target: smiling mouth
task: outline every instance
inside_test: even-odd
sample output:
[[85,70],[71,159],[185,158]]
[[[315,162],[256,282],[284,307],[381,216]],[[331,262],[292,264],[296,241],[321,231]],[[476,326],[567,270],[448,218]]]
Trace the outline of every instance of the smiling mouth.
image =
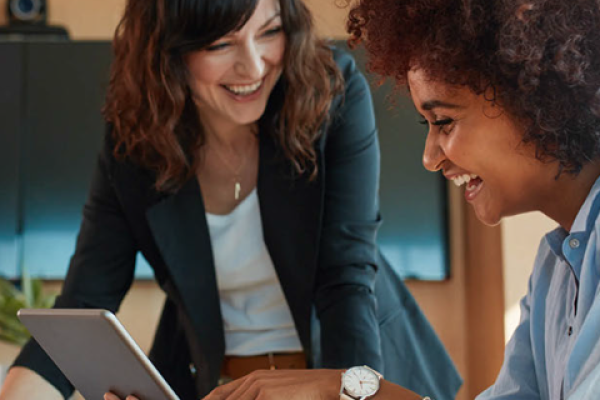
[[259,91],[264,83],[264,78],[262,80],[250,85],[220,85],[225,89],[231,93],[237,96],[248,96],[253,94]]
[[478,175],[474,174],[463,174],[452,178],[452,182],[459,187],[466,183],[466,191],[471,192],[475,191],[483,182],[483,181]]

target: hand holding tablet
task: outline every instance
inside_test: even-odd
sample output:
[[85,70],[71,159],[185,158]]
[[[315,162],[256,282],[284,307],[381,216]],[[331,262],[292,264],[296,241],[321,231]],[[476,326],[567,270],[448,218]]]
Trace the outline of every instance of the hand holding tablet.
[[131,394],[135,394],[140,400],[180,400],[164,379],[129,335],[114,315],[110,311],[93,309],[53,309],[47,310],[23,309],[18,312],[18,317],[35,339],[80,393],[88,400],[101,400],[106,392],[111,392],[124,399]]

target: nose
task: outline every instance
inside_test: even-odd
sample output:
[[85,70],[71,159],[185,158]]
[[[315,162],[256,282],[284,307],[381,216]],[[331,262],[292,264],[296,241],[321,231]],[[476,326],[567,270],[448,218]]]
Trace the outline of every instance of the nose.
[[236,68],[236,73],[246,78],[256,80],[262,78],[265,68],[265,64],[261,47],[253,42],[249,42],[241,47],[239,58],[235,66]]
[[425,168],[430,171],[433,172],[441,170],[443,163],[445,159],[445,154],[439,142],[439,135],[429,132],[426,141],[422,161]]

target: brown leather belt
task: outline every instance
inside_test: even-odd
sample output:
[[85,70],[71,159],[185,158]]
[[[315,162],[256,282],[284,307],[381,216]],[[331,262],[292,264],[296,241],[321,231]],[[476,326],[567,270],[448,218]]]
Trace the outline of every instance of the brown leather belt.
[[222,365],[221,374],[224,380],[237,379],[250,373],[256,370],[273,369],[306,369],[306,360],[303,352],[297,352],[295,353],[269,353],[264,355],[250,356],[226,356]]

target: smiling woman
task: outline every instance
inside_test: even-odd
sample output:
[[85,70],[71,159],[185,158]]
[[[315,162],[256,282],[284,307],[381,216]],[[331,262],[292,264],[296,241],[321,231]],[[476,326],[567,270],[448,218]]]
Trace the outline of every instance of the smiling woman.
[[452,87],[443,82],[430,80],[421,69],[408,71],[408,80],[411,96],[416,108],[430,127],[423,156],[423,165],[430,171],[442,171],[445,177],[460,186],[466,183],[465,198],[473,207],[479,219],[489,225],[498,224],[503,217],[534,210],[538,206],[556,198],[553,186],[548,188],[548,183],[552,183],[557,172],[536,159],[536,149],[534,145],[523,142],[523,129],[512,117],[493,102],[465,87]]
[[391,3],[385,0],[361,0],[351,12],[349,26],[354,43],[363,42],[370,56],[371,66],[378,73],[393,77],[398,85],[408,88],[415,106],[429,128],[422,164],[430,171],[442,171],[447,178],[460,185],[466,183],[465,197],[483,222],[494,225],[506,216],[538,210],[555,220],[560,226],[542,239],[528,291],[521,303],[521,322],[507,346],[504,364],[495,384],[477,399],[524,398],[555,399],[566,397],[590,383],[587,375],[600,361],[600,306],[597,250],[600,246],[600,38],[600,8],[594,0],[506,0],[498,1],[476,0],[404,0]]
[[[266,120],[276,110],[264,115],[267,103],[281,75],[285,74],[285,96],[280,92],[277,96],[283,103],[277,123],[280,129],[275,132],[282,149],[299,173],[316,173],[316,154],[311,144],[318,135],[318,128],[326,121],[331,97],[341,90],[341,77],[328,48],[315,38],[308,9],[293,2],[270,0],[247,0],[227,3],[189,0],[183,0],[170,4],[157,3],[153,8],[142,2],[130,1],[115,38],[115,61],[105,111],[106,119],[114,124],[116,148],[123,144],[125,153],[158,172],[157,190],[175,190],[198,169],[201,157],[192,158],[196,166],[188,169],[186,156],[180,151],[176,136],[186,136],[191,129],[196,134],[184,138],[199,149],[207,142],[211,131],[231,130],[233,124],[246,126],[260,120]],[[239,167],[244,158],[230,150],[222,152],[229,163]],[[147,59],[141,60],[138,54],[146,54]]]

